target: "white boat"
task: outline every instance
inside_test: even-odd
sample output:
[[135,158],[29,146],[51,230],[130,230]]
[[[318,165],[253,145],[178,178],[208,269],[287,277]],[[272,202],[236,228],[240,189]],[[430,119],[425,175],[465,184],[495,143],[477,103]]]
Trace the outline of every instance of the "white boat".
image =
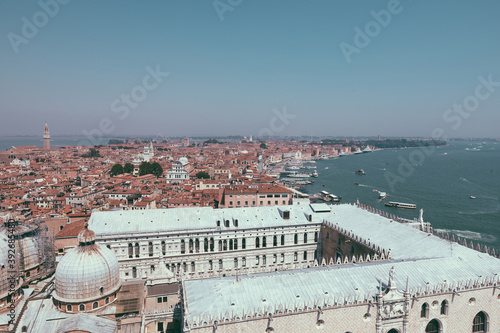
[[386,192],[380,192],[379,195],[379,199],[383,200],[384,199],[386,198],[387,194]]
[[329,194],[328,196],[332,202],[339,202],[340,200],[342,198],[333,194]]
[[289,174],[288,177],[295,178],[308,178],[312,176],[310,174],[300,173],[291,173],[293,174]]
[[309,176],[312,177],[317,177],[320,175],[316,172],[314,172]]
[[363,153],[360,149],[359,147],[355,152],[354,154],[362,154]]
[[399,208],[416,209],[417,206],[414,204],[405,203],[397,202],[389,202],[384,204],[386,205],[386,206]]
[[476,199],[478,197],[472,196],[470,196],[470,199]]

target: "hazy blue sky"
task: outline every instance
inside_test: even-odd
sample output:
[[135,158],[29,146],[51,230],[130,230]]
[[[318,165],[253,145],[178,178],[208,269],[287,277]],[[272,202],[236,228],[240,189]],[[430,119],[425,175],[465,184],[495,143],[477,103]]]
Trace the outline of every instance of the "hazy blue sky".
[[[2,0],[0,4],[0,108],[1,112],[0,135],[25,134],[42,134],[44,121],[48,121],[52,134],[80,134],[101,128],[113,135],[161,134],[165,136],[254,134],[271,132],[277,135],[347,135],[430,136],[435,128],[441,128],[447,136],[499,136],[500,112],[500,9],[500,1],[378,1],[230,0],[208,1],[70,1],[55,8],[55,0],[30,1]],[[146,75],[157,68],[170,74],[155,81]],[[273,110],[284,110],[295,118],[279,120]],[[472,112],[447,110],[465,102]],[[128,106],[121,96],[133,93],[137,100]],[[369,28],[369,43],[355,31],[356,26],[362,31]],[[494,83],[481,86],[480,76]],[[378,24],[372,12],[380,13]]]

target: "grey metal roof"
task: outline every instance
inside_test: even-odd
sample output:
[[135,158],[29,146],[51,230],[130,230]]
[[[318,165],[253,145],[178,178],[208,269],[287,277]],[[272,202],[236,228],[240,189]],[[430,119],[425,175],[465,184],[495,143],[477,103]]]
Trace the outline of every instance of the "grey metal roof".
[[61,321],[56,333],[64,333],[70,331],[83,331],[91,333],[112,333],[116,332],[116,323],[113,319],[98,317],[83,313],[79,313],[65,319]]
[[337,265],[298,270],[259,274],[198,280],[184,281],[185,301],[188,312],[186,320],[192,324],[228,319],[269,312],[274,313],[276,309],[289,310],[303,309],[309,307],[334,305],[356,300],[371,300],[378,292],[380,282],[387,284],[390,268],[395,267],[395,280],[400,290],[405,290],[408,278],[408,291],[413,294],[435,289],[446,290],[460,290],[475,281],[490,283],[498,282],[498,275],[500,268],[500,260],[491,256],[445,240],[433,235],[351,205],[332,206],[332,213],[322,215],[326,221],[352,235],[391,251],[392,259],[387,261],[375,261],[362,263]]
[[[236,230],[233,221],[238,219],[238,229],[257,228],[306,224],[310,223],[305,215],[313,213],[309,205],[293,206],[252,207],[238,208],[215,209],[211,207],[195,207],[166,209],[96,212],[92,214],[89,223],[89,229],[93,230],[97,236],[128,233],[142,233],[166,231],[196,230],[203,229],[217,231],[217,220],[221,221],[220,230]],[[290,210],[290,219],[283,219],[279,211]],[[313,222],[320,223],[322,218],[313,214]],[[225,227],[223,221],[230,220],[229,228]]]

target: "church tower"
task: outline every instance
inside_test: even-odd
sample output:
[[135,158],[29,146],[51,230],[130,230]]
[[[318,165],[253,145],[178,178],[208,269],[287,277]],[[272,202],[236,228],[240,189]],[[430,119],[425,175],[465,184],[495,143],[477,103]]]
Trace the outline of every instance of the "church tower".
[[47,123],[45,123],[44,133],[43,138],[43,149],[46,150],[50,150],[50,136],[49,129]]

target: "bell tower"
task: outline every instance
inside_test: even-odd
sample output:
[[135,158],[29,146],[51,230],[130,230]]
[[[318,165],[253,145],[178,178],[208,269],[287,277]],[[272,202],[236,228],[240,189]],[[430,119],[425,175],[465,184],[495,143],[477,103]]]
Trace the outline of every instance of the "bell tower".
[[46,150],[50,150],[50,136],[49,129],[47,123],[45,123],[44,133],[43,138],[43,149]]

